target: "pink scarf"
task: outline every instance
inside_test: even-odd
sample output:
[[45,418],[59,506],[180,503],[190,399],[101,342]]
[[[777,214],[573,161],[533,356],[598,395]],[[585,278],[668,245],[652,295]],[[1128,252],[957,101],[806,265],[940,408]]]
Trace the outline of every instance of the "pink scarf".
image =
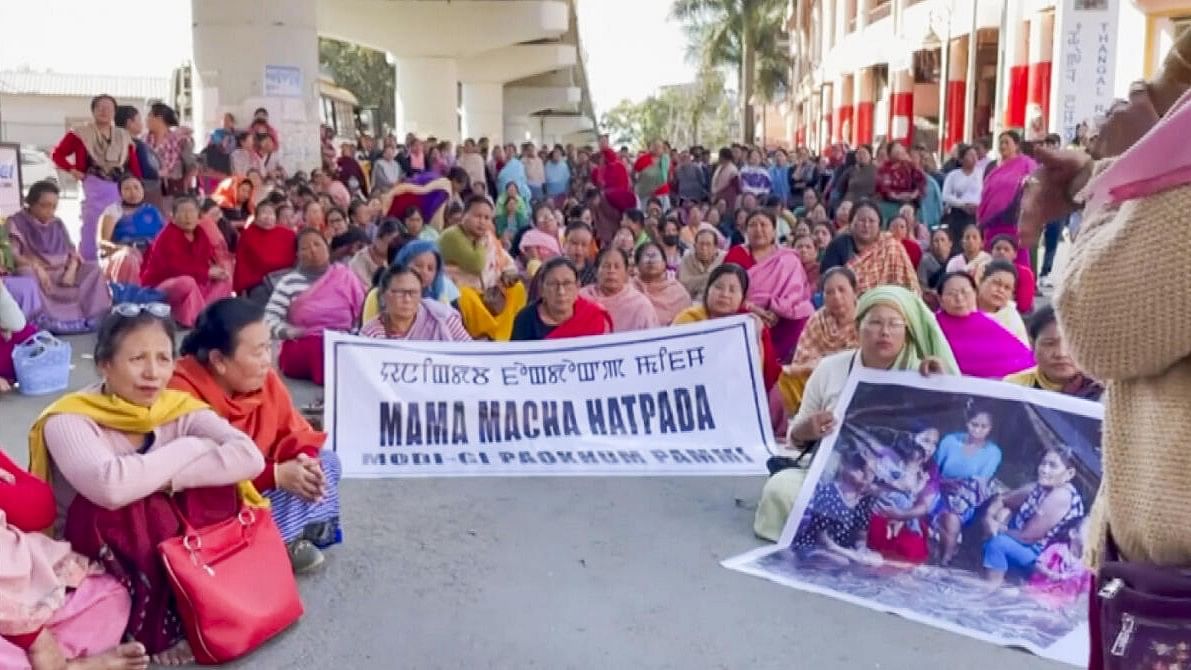
[[288,317],[292,324],[308,330],[312,334],[326,330],[347,331],[355,324],[356,315],[360,314],[364,298],[364,288],[354,273],[345,264],[333,263],[309,288],[291,302]]
[[603,295],[596,285],[590,285],[581,289],[580,295],[601,305],[608,311],[612,320],[613,332],[621,332],[650,329],[660,325],[657,314],[650,300],[631,284],[627,284],[619,293],[609,296]]
[[[997,223],[996,219],[1012,205],[1023,180],[1031,174],[1037,166],[1034,160],[1023,153],[1016,157],[996,166],[985,176],[983,188],[977,214],[979,223],[983,226]],[[1012,225],[1016,225],[1016,219],[1003,222]]]
[[633,285],[648,298],[655,310],[660,325],[670,325],[680,312],[691,306],[692,299],[689,293],[678,280],[665,277],[656,281],[647,283],[638,278],[632,280]]
[[956,317],[941,311],[936,314],[936,319],[950,346],[963,375],[1000,380],[1006,376],[1033,367],[1035,363],[1033,353],[1019,339],[991,317],[981,312],[974,312],[965,317]]
[[561,247],[557,238],[536,228],[531,228],[526,230],[521,239],[520,244],[520,251],[524,254],[529,247],[536,247],[544,252],[539,254],[539,260],[545,261],[562,254]]
[[1134,145],[1127,150],[1110,166],[1089,182],[1085,189],[1089,195],[1086,206],[1086,211],[1093,211],[1107,205],[1143,197],[1191,182],[1191,145],[1186,140],[1191,127],[1191,88],[1178,99],[1164,116]]

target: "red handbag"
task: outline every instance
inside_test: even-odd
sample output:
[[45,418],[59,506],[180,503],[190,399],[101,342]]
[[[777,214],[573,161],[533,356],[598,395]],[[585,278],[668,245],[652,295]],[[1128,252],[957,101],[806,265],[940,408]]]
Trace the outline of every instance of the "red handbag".
[[197,662],[204,664],[222,664],[249,653],[299,619],[304,611],[284,542],[268,509],[243,507],[235,517],[200,529],[194,528],[170,499],[183,525],[183,535],[160,542],[158,550],[175,594],[180,617]]

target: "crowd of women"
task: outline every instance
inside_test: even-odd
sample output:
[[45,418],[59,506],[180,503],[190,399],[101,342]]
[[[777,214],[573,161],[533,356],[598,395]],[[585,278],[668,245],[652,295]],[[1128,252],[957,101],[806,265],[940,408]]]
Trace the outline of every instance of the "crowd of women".
[[[984,143],[958,147],[942,172],[927,151],[898,144],[829,152],[834,158],[738,146],[722,148],[714,165],[699,146],[682,152],[656,141],[635,157],[601,139],[597,147],[490,146],[485,138],[460,145],[413,137],[324,148],[324,164],[307,173],[285,174],[276,158],[281,146],[264,109],[241,131],[230,114],[195,162],[191,138],[164,104],[151,107],[145,131],[136,111],[101,95],[92,102],[93,122],[68,134],[53,156],[84,185],[83,227],[76,241],[55,214],[59,189],[46,181],[31,186],[24,209],[0,227],[0,374],[13,383],[12,349],[41,328],[59,334],[98,330],[95,358],[102,382],[54,401],[32,428],[29,474],[0,459],[0,590],[0,655],[5,667],[59,667],[61,659],[105,658],[103,667],[144,667],[150,654],[162,663],[187,662],[192,656],[154,546],[179,532],[178,508],[197,526],[232,517],[245,505],[269,505],[297,573],[320,566],[325,548],[339,542],[338,462],[286,390],[281,376],[323,384],[323,333],[342,330],[373,338],[444,341],[557,339],[638,330],[746,314],[755,319],[773,424],[794,449],[808,450],[834,427],[832,410],[850,370],[857,366],[995,378],[1095,399],[1101,387],[1073,364],[1050,309],[1034,310],[1036,265],[1016,234],[1018,194],[1035,165],[1015,132],[1002,133],[995,162]],[[777,458],[758,507],[755,531],[775,540],[804,478],[794,459]],[[189,331],[175,353],[175,324]]]

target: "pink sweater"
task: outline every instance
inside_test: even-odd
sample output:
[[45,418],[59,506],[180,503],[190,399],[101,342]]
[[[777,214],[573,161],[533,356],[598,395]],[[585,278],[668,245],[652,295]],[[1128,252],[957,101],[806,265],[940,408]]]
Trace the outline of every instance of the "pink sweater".
[[160,490],[180,491],[192,488],[227,485],[255,478],[264,468],[263,456],[252,440],[211,410],[200,410],[157,428],[152,446],[143,455],[124,433],[100,426],[87,416],[75,414],[55,415],[45,425],[45,439],[55,471],[54,486],[60,521],[77,493],[107,509],[118,509]]

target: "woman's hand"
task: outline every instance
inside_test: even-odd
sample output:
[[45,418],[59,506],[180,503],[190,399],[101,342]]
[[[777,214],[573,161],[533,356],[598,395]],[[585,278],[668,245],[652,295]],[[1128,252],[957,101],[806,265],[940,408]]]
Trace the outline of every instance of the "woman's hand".
[[502,284],[505,288],[510,288],[520,281],[520,275],[515,269],[508,269],[502,272],[500,280]]
[[824,410],[811,414],[793,428],[790,435],[799,442],[811,442],[819,440],[830,434],[835,427],[835,417],[831,411]]
[[1091,175],[1092,159],[1087,153],[1077,150],[1054,150],[1041,147],[1036,147],[1034,157],[1041,166],[1026,181],[1023,189],[1019,222],[1019,234],[1022,246],[1029,249],[1036,245],[1043,229],[1048,222],[1065,217],[1077,208],[1072,198],[1087,182]]
[[210,279],[217,281],[222,281],[229,278],[225,269],[217,265],[212,265],[209,269],[208,275]]
[[1089,148],[1092,155],[1097,158],[1119,156],[1132,146],[1157,123],[1160,117],[1150,96],[1148,85],[1145,81],[1138,81],[1131,84],[1128,101],[1118,103],[1111,108],[1104,123],[1100,126],[1097,133],[1090,142]]
[[32,265],[33,272],[43,292],[47,292],[51,291],[53,287],[53,283],[46,269],[39,264]]
[[927,377],[945,374],[946,372],[943,362],[939,357],[929,356],[922,360],[919,366],[919,371],[922,376]]
[[303,454],[292,460],[276,464],[275,479],[278,488],[285,491],[292,493],[309,502],[314,502],[319,500],[323,497],[325,489],[325,480],[320,470],[315,470],[308,466],[308,461],[313,460]]
[[782,370],[784,374],[793,377],[807,376],[813,371],[813,367],[802,365],[795,365],[794,362],[783,366]]

